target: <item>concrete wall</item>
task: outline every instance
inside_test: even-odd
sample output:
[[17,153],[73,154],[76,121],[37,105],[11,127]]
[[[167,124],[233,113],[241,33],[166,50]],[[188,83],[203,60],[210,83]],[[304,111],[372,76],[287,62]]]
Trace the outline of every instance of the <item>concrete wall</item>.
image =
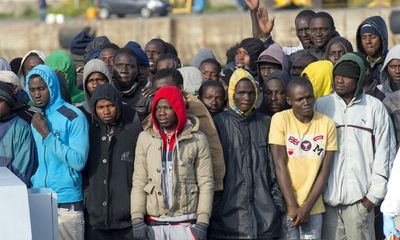
[[[63,25],[53,25],[41,24],[36,21],[6,21],[0,22],[1,35],[0,42],[0,55],[10,60],[15,57],[22,56],[30,49],[39,49],[49,53],[53,50],[59,48],[58,35],[61,28],[67,28],[72,32],[89,25],[96,26],[98,35],[106,35],[114,42],[121,46],[131,39],[143,45],[152,38],[159,37],[174,44],[177,48],[181,60],[185,63],[190,63],[192,57],[200,47],[211,47],[221,62],[225,62],[225,52],[231,46],[245,38],[251,36],[250,18],[249,13],[233,12],[224,14],[204,15],[183,15],[164,18],[141,19],[139,18],[113,19],[102,21],[97,21],[90,23],[82,19],[78,20],[68,21]],[[350,10],[342,9],[329,11],[333,15],[337,29],[341,35],[349,39],[355,48],[355,32],[362,20],[370,16],[379,15],[386,18],[387,24],[391,9],[360,9]],[[270,13],[276,17],[273,39],[282,45],[299,45],[295,34],[294,21],[297,11],[282,11]],[[395,45],[395,38],[389,35],[389,47]]]

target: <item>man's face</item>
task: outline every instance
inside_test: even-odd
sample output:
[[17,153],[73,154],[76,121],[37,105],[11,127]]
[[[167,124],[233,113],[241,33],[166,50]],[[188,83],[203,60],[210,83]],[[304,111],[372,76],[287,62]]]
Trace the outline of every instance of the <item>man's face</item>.
[[122,53],[115,56],[113,70],[114,68],[114,78],[117,83],[122,87],[128,88],[132,86],[136,79],[138,73],[138,69],[136,59],[128,54],[124,53]]
[[286,109],[286,90],[284,85],[282,81],[278,79],[271,79],[264,85],[265,87],[264,94],[266,106],[267,110],[273,114],[281,111],[285,109]]
[[208,86],[204,91],[202,96],[200,100],[201,100],[211,114],[212,115],[214,115],[223,111],[224,109],[225,97],[224,90],[220,87],[212,86]]
[[155,117],[160,127],[165,129],[166,131],[170,132],[175,130],[177,126],[178,122],[178,119],[172,107],[166,99],[160,99],[157,103],[157,104],[155,108]]
[[10,107],[4,100],[0,99],[0,119],[1,119],[10,115],[11,112],[11,108]]
[[300,18],[296,23],[296,34],[301,43],[305,49],[309,47],[312,43],[310,35],[310,31],[309,26],[310,26],[309,21],[310,21],[309,19],[304,17],[305,18]]
[[22,71],[23,69],[23,75],[26,76],[29,72],[31,69],[40,64],[42,64],[44,63],[43,60],[36,55],[32,55],[27,58],[26,59],[23,65]]
[[334,31],[334,26],[331,26],[328,19],[324,18],[313,18],[310,23],[310,33],[311,39],[314,44],[317,48],[323,48],[328,43],[332,36]]
[[256,91],[253,84],[248,80],[244,79],[245,80],[240,80],[236,86],[234,96],[234,100],[236,107],[238,107],[241,112],[248,112],[253,106],[256,99]]
[[88,91],[89,95],[92,95],[93,92],[98,85],[100,85],[108,83],[108,81],[107,77],[103,74],[99,72],[94,72],[90,74],[86,81],[86,90]]
[[272,63],[260,63],[259,67],[260,69],[260,73],[264,81],[269,77],[271,73],[277,70],[282,70],[282,69],[281,65]]
[[338,75],[335,75],[334,78],[334,87],[337,94],[343,98],[353,99],[357,86],[357,79],[355,79]]
[[246,49],[245,49],[241,47],[241,48],[238,49],[235,56],[236,67],[241,68],[245,67],[250,65],[250,57]]
[[108,100],[104,99],[101,99],[97,101],[96,106],[96,114],[99,119],[105,124],[110,124],[114,122],[115,122],[116,118],[117,118],[118,110],[115,104],[112,102]]
[[387,70],[389,75],[391,79],[394,83],[400,83],[400,59],[393,59],[388,63]]
[[178,87],[180,86],[176,86],[176,82],[172,79],[173,78],[169,76],[164,78],[158,79],[157,80],[153,82],[153,88],[157,91],[159,88],[167,86],[174,86]]
[[342,44],[336,42],[332,44],[328,50],[328,60],[332,62],[333,64],[334,65],[340,57],[346,53],[346,51]]
[[144,80],[144,82],[148,80],[149,73],[149,69],[148,66],[142,65],[139,66],[138,76],[138,80],[143,82]]
[[47,106],[50,100],[50,93],[47,85],[44,80],[40,77],[39,76],[37,77],[31,78],[29,81],[29,89],[31,97],[34,103],[34,106],[38,108],[45,109]]
[[156,71],[157,70],[156,65],[158,59],[163,53],[164,55],[164,49],[160,42],[155,41],[151,41],[147,43],[144,50],[149,60],[149,71],[154,74]]
[[374,34],[368,33],[364,33],[363,35],[362,33],[361,40],[362,46],[364,50],[368,56],[375,57],[380,55],[381,44],[381,40],[379,36]]
[[218,81],[220,76],[218,70],[217,66],[214,65],[216,64],[208,63],[204,63],[200,65],[200,70],[202,73],[203,78],[205,81],[210,80]]
[[112,74],[113,65],[114,61],[114,56],[116,52],[116,50],[112,48],[105,48],[100,52],[99,59],[106,63],[107,66],[109,70],[110,74]]
[[293,111],[295,115],[303,117],[308,119],[313,117],[313,113],[315,100],[314,94],[311,86],[307,85],[308,86],[305,86],[298,85],[291,88],[288,93],[287,100],[288,104],[292,106]]

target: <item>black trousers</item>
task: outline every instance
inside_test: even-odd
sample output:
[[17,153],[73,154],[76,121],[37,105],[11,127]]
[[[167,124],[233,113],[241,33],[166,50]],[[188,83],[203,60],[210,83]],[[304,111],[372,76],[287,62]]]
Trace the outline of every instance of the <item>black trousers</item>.
[[96,229],[88,224],[85,228],[85,240],[133,240],[132,228],[118,229],[104,230]]

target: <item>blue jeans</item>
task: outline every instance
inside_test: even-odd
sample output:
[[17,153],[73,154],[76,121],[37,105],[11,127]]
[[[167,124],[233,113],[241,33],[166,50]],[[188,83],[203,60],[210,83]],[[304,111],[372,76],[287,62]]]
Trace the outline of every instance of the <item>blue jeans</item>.
[[282,225],[283,233],[283,239],[293,240],[296,239],[305,239],[320,240],[321,238],[321,233],[323,217],[322,214],[317,214],[313,215],[310,215],[307,222],[304,224],[298,227],[292,227],[290,226],[292,223],[288,214],[283,219],[283,227]]

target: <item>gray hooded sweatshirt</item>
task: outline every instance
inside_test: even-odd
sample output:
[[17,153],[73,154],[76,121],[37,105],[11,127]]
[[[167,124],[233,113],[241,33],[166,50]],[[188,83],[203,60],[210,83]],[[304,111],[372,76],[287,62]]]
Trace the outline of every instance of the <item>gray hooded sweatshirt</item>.
[[[107,65],[101,60],[97,59],[93,59],[91,60],[85,64],[83,72],[83,87],[85,95],[85,100],[79,107],[79,109],[83,111],[87,117],[93,114],[90,105],[90,100],[91,96],[87,90],[86,84],[89,76],[93,73],[98,72],[98,73],[102,73],[107,79],[109,84],[111,81],[111,77],[109,73]],[[91,119],[88,118],[89,123]]]
[[394,59],[399,59],[400,61],[400,44],[398,44],[391,48],[388,53],[384,61],[384,63],[380,73],[381,85],[378,86],[378,89],[382,91],[384,94],[386,96],[395,91],[391,86],[390,83],[390,77],[387,71],[387,67],[390,61]]

